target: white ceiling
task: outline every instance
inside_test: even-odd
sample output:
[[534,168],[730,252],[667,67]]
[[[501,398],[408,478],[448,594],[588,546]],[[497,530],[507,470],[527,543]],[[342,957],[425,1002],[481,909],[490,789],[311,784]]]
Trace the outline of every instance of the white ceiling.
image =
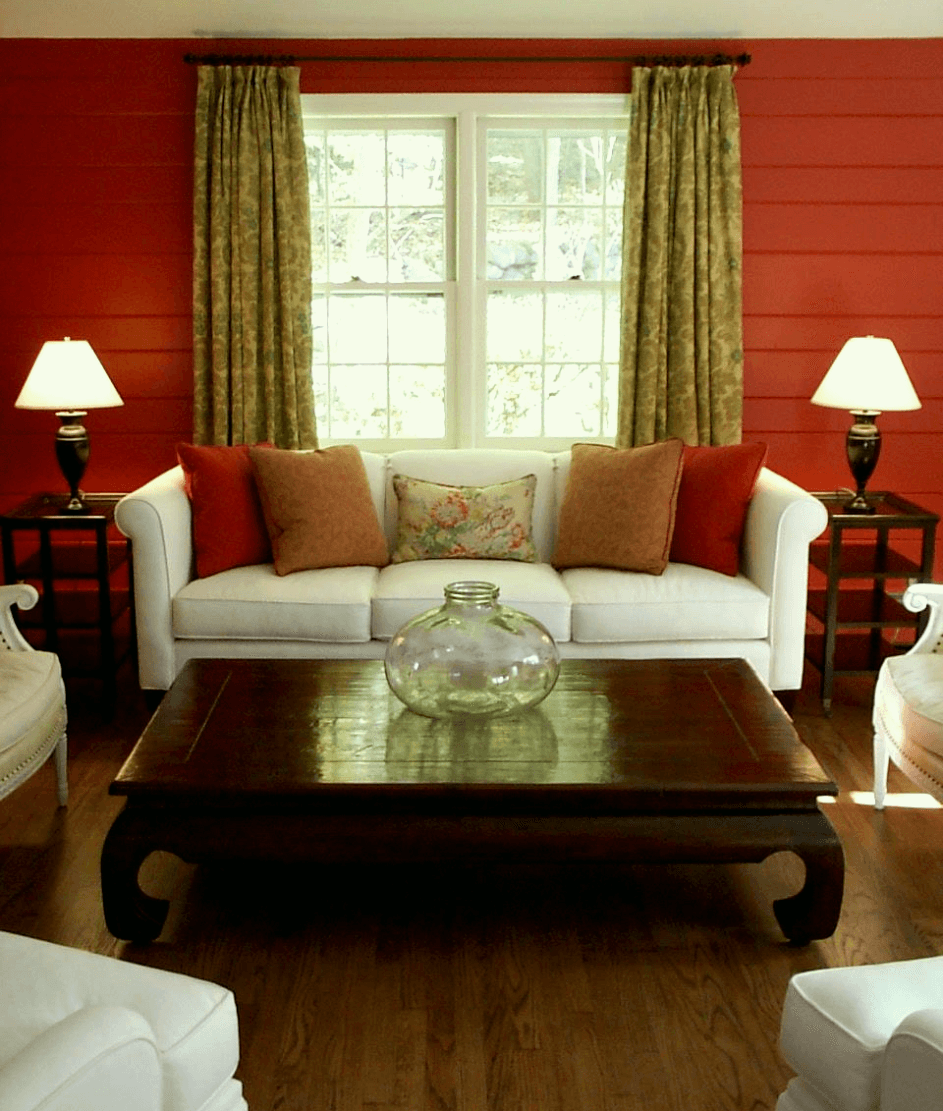
[[53,38],[367,38],[454,37],[715,39],[794,38],[933,38],[943,36],[943,0],[265,0],[76,0],[0,0],[0,37]]

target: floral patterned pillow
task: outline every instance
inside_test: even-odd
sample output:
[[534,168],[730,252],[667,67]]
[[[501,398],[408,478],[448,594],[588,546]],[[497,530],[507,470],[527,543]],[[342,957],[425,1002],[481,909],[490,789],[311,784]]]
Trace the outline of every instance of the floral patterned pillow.
[[396,474],[392,482],[399,502],[397,537],[391,563],[428,559],[459,558],[503,559],[537,562],[538,555],[531,536],[532,514],[537,479],[533,474],[515,480],[488,486],[453,486],[434,483]]

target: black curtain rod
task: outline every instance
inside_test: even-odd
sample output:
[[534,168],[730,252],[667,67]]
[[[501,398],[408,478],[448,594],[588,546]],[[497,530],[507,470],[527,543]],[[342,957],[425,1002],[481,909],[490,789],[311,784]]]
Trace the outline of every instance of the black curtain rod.
[[721,54],[688,56],[670,55],[646,56],[615,55],[609,56],[596,55],[575,57],[559,56],[438,56],[396,55],[392,56],[362,55],[351,56],[331,55],[298,56],[290,55],[229,55],[215,54],[201,55],[186,53],[183,59],[186,64],[205,65],[233,65],[237,66],[293,64],[303,62],[346,63],[371,63],[384,64],[393,62],[428,63],[500,63],[504,64],[620,62],[638,66],[716,66],[725,65],[746,66],[752,61],[749,53],[733,56]]

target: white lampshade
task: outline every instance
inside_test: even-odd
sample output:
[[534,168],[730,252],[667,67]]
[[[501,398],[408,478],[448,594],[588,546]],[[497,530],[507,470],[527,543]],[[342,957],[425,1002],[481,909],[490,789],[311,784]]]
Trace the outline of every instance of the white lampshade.
[[868,411],[873,412],[913,410],[920,408],[921,404],[893,342],[889,339],[868,336],[851,338],[847,340],[811,399],[813,404],[853,411]]
[[92,409],[122,406],[123,401],[88,341],[65,339],[61,341],[45,341],[15,403],[17,408],[61,411],[84,411]]

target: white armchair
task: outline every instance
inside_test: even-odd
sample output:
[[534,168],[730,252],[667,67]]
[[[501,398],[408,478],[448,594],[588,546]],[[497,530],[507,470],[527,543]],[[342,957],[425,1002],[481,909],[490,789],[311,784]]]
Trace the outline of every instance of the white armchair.
[[0,932],[0,1107],[5,1111],[247,1111],[241,1085],[234,1075],[240,1056],[235,998],[228,989],[212,983],[18,935]]
[[12,615],[12,607],[31,608],[38,599],[38,591],[28,584],[0,585],[0,799],[7,795],[37,771],[51,754],[55,753],[59,805],[66,805],[68,792],[67,773],[66,699],[59,660],[56,654],[34,650],[17,628]]
[[932,957],[867,966],[816,970],[793,975],[787,991],[781,1023],[780,1046],[784,1058],[797,1074],[777,1101],[777,1111],[938,1111],[943,1104],[943,957]]
[[874,802],[876,808],[882,809],[885,801],[888,769],[890,760],[913,782],[943,802],[943,584],[922,583],[909,586],[903,597],[903,604],[914,613],[930,608],[929,620],[922,635],[907,653],[887,659],[881,666],[876,684],[873,708]]

